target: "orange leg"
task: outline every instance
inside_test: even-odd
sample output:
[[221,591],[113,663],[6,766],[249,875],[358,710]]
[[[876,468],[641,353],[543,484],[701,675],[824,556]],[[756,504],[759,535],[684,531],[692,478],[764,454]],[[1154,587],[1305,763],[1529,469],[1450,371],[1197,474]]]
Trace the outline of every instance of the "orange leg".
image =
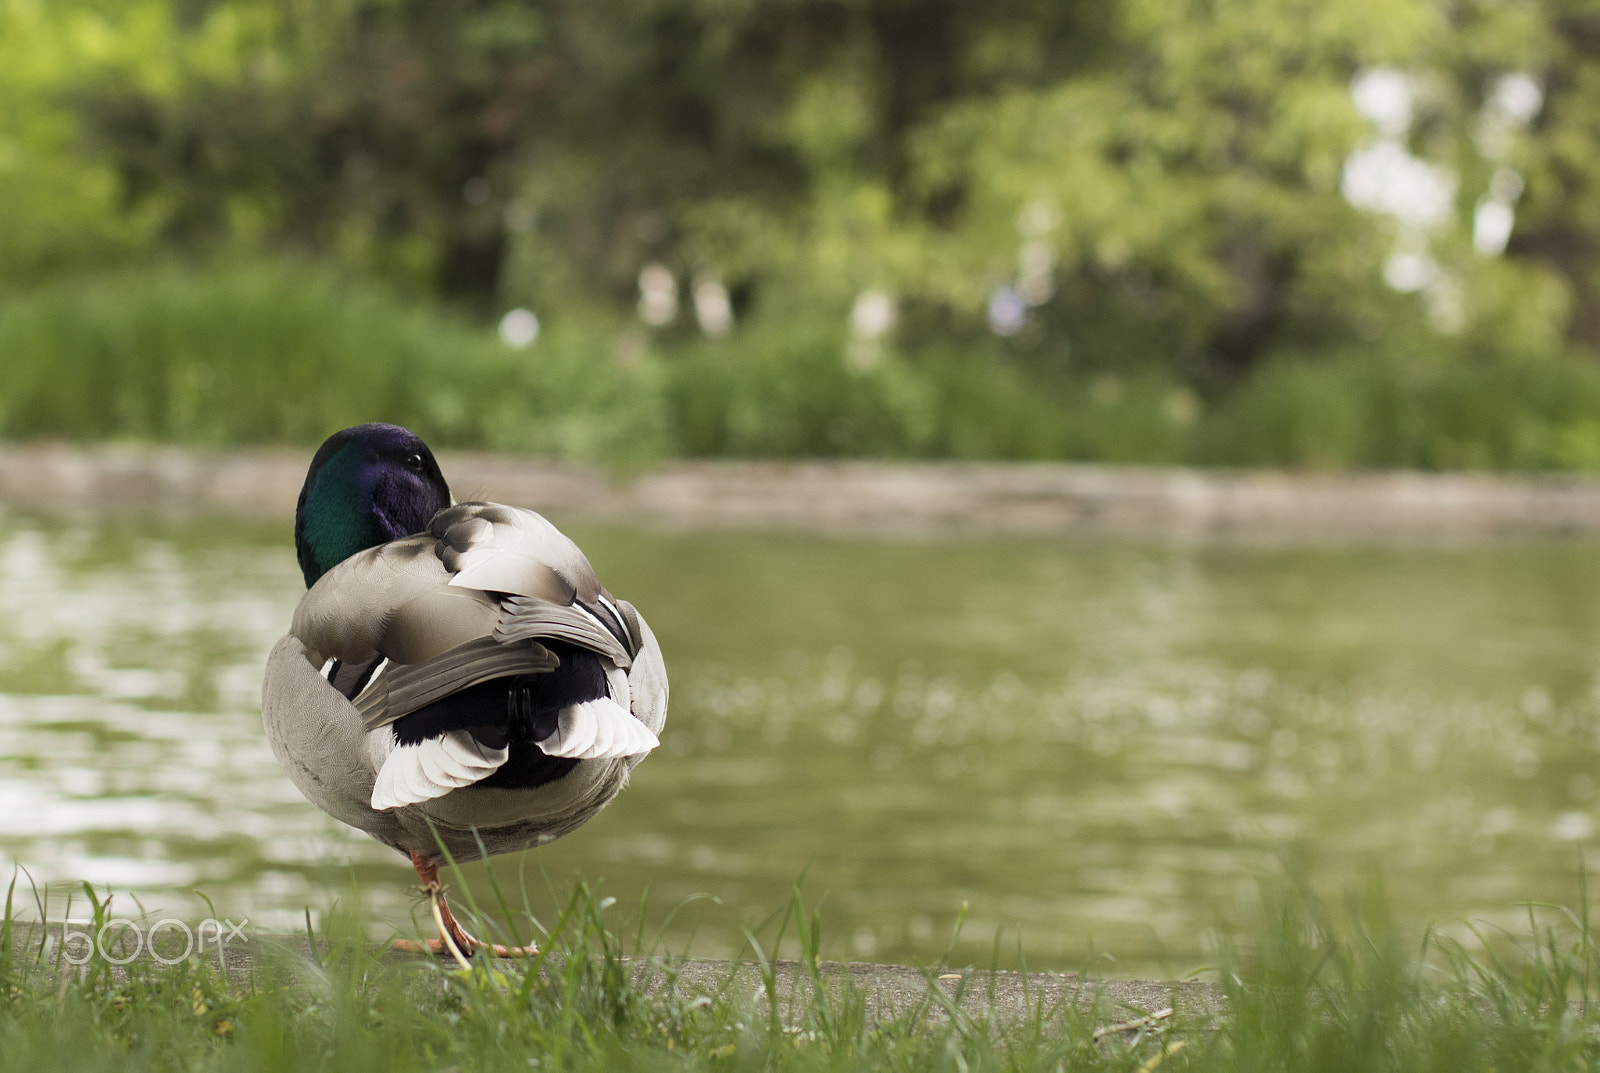
[[393,947],[398,950],[413,952],[428,952],[437,955],[451,955],[462,961],[478,949],[487,949],[493,956],[506,958],[537,955],[538,951],[536,946],[512,947],[488,943],[476,938],[459,925],[450,910],[435,867],[420,854],[411,852],[411,861],[431,901],[435,919],[440,929],[440,938],[422,941],[403,939],[395,940]]

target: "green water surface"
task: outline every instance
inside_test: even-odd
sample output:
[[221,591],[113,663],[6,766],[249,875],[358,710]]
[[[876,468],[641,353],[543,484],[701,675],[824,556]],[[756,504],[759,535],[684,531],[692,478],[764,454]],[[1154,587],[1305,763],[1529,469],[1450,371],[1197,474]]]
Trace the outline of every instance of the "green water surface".
[[[822,904],[826,956],[916,962],[938,959],[966,903],[955,962],[1000,963],[1121,973],[1179,973],[1209,961],[1217,936],[1249,913],[1261,875],[1300,868],[1330,896],[1380,874],[1398,915],[1460,931],[1464,920],[1516,927],[1520,901],[1575,899],[1579,864],[1600,831],[1600,545],[1565,543],[1459,548],[1275,548],[1039,540],[884,541],[571,527],[607,585],[646,614],[666,651],[673,697],[662,745],[603,815],[551,848],[494,862],[495,875],[544,918],[579,874],[601,883],[626,921],[648,888],[647,930],[670,919],[668,947],[708,955],[730,954],[803,877],[807,902]],[[410,925],[417,886],[402,859],[308,806],[279,771],[259,731],[259,668],[302,591],[285,529],[216,522],[61,521],[0,514],[0,851],[56,897],[77,879],[117,893],[119,907],[202,915],[215,911],[262,928],[297,928],[355,889],[376,925]]]

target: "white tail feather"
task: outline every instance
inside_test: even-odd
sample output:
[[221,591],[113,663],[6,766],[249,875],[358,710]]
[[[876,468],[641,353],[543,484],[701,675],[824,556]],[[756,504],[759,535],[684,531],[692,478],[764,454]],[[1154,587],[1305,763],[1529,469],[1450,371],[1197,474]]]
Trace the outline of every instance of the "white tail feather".
[[660,740],[644,724],[610,698],[599,698],[561,709],[557,731],[538,745],[546,755],[585,759],[600,759],[640,755],[658,746]]
[[505,763],[510,750],[485,748],[467,732],[458,730],[411,745],[398,745],[391,750],[376,778],[371,799],[371,807],[380,811],[430,800],[485,778]]

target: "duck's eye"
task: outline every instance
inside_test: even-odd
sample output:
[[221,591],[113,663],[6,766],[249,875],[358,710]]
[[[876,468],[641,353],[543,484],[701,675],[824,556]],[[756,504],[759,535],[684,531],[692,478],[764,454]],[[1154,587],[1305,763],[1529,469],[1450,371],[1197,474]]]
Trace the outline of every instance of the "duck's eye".
[[403,461],[404,465],[409,469],[416,472],[421,472],[424,467],[424,460],[422,454],[413,452],[406,455]]

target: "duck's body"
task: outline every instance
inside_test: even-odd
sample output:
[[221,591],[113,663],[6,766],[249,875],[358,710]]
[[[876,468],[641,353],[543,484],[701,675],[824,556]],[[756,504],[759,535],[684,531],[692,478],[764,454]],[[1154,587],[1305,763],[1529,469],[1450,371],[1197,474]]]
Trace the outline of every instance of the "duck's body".
[[[367,425],[335,434],[314,458],[297,513],[296,544],[308,586],[287,634],[269,656],[263,696],[264,727],[276,756],[302,794],[329,814],[408,855],[427,882],[447,853],[459,861],[541,845],[583,824],[618,792],[634,765],[655,745],[666,715],[667,683],[660,650],[648,626],[630,605],[607,594],[580,550],[538,513],[490,503],[449,504],[448,488],[422,441],[396,426]],[[450,922],[454,939],[475,943]]]

